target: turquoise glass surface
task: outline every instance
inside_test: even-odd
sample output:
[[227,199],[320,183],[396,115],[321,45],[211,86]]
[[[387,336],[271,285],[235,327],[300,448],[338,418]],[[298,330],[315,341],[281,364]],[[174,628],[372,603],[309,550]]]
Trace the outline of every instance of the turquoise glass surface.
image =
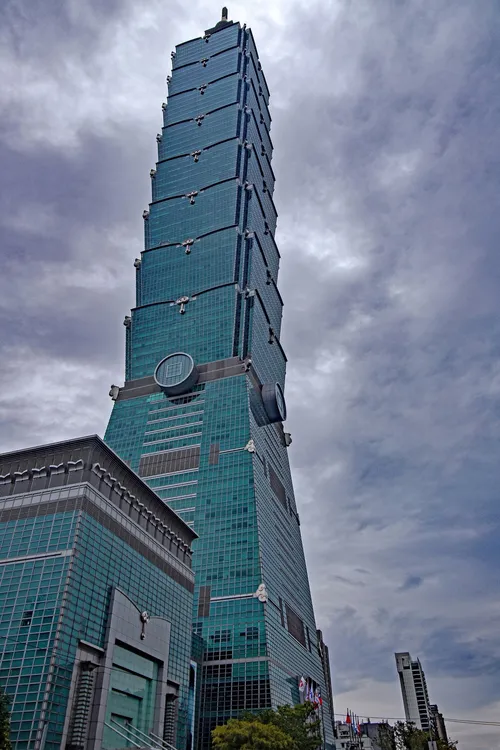
[[[104,649],[110,594],[112,586],[121,587],[140,608],[154,615],[165,617],[172,623],[168,670],[169,678],[180,685],[177,738],[181,748],[186,745],[190,653],[191,649],[191,594],[148,560],[85,512],[72,511],[0,523],[0,684],[10,696],[12,740],[16,750],[30,750],[34,747],[47,689],[49,696],[44,718],[47,725],[45,750],[60,750],[76,653],[79,639]],[[51,499],[59,500],[84,489],[75,487],[51,491]],[[64,555],[31,560],[22,557],[63,553]]]
[[[109,445],[139,473],[148,456],[175,456],[174,468],[145,477],[150,485],[200,536],[195,542],[193,564],[196,575],[193,626],[204,645],[196,738],[197,749],[209,748],[211,728],[242,712],[299,701],[298,681],[302,675],[314,681],[322,691],[326,743],[333,741],[327,694],[316,639],[316,628],[285,439],[280,425],[264,424],[257,418],[259,385],[278,383],[285,393],[286,356],[280,342],[282,300],[277,286],[280,257],[274,236],[278,217],[273,198],[275,179],[271,164],[273,146],[270,134],[269,92],[250,30],[235,23],[212,30],[203,37],[177,46],[158,145],[158,160],[152,178],[152,199],[144,219],[145,245],[137,278],[137,298],[127,339],[126,381],[151,377],[160,361],[171,353],[184,352],[212,372],[217,361],[237,358],[250,364],[231,377],[201,378],[191,392],[178,399],[155,393],[115,401],[105,438]],[[254,593],[264,583],[269,598],[262,602]],[[182,311],[176,301],[181,297],[189,298]],[[196,460],[182,460],[189,453]]]

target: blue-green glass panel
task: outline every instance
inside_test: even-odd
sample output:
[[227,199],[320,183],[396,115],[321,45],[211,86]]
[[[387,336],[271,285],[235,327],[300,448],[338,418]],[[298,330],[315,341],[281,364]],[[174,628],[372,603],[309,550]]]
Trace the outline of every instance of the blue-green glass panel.
[[144,305],[167,299],[176,299],[184,294],[192,295],[204,289],[235,281],[236,256],[238,251],[239,236],[234,226],[224,230],[198,238],[194,237],[192,244],[161,247],[143,254],[142,266],[143,270],[142,301]]
[[204,63],[198,62],[173,70],[172,79],[169,84],[168,90],[170,96],[192,88],[196,88],[205,83],[213,81],[223,76],[239,72],[240,64],[241,52],[238,47],[234,48],[218,54],[212,57],[208,57],[204,58]]
[[193,191],[198,191],[197,195],[193,196],[193,204],[189,197],[169,199],[152,205],[148,222],[149,227],[150,247],[156,247],[164,243],[181,243],[186,239],[199,236],[218,229],[234,225],[236,221],[236,207],[240,189],[236,180],[227,182],[206,188],[200,185],[193,185]]
[[237,293],[233,285],[202,294],[188,303],[184,315],[179,314],[179,305],[159,304],[137,309],[133,312],[132,329],[132,378],[139,378],[152,375],[157,364],[168,354],[184,350],[193,357],[196,363],[208,362],[232,356],[233,336]]
[[237,136],[238,132],[239,111],[239,105],[235,102],[213,112],[206,113],[200,125],[192,120],[175,124],[164,128],[162,141],[159,145],[159,158],[164,159],[183,154],[190,153],[198,149],[202,146],[207,146]]
[[233,103],[239,99],[241,80],[240,74],[234,74],[208,84],[201,90],[195,89],[169,97],[164,121],[166,126],[207,112],[218,107]]
[[153,199],[157,200],[185,194],[200,187],[237,177],[238,151],[242,149],[237,139],[224,142],[204,148],[201,143],[194,153],[172,159],[158,164],[156,174],[152,182],[153,186]]
[[174,68],[194,62],[206,57],[213,55],[223,50],[231,47],[239,43],[240,29],[239,24],[235,24],[229,27],[207,37],[195,39],[176,46],[176,54],[173,63]]

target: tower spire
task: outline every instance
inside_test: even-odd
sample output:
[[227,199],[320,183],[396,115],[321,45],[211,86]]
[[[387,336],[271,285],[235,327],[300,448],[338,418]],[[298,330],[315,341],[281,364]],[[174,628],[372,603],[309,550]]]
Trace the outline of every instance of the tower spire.
[[222,9],[222,11],[221,20],[227,22],[228,20],[228,8],[224,6]]

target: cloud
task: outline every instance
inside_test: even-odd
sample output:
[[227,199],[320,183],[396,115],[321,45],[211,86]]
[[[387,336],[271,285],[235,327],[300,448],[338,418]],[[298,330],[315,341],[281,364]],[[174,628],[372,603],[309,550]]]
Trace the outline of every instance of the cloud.
[[401,589],[404,590],[408,590],[417,588],[422,585],[423,581],[422,577],[417,575],[409,575],[402,584]]
[[[293,442],[290,452],[318,623],[330,644],[337,699],[363,715],[402,715],[392,652],[406,649],[422,659],[432,697],[450,717],[492,718],[499,702],[497,568],[500,411],[498,158],[496,144],[500,120],[496,81],[500,65],[495,2],[484,0],[480,10],[464,0],[305,3],[259,2],[231,6],[231,15],[253,27],[271,93],[279,245],[282,256],[280,286],[285,302],[282,342],[289,358],[287,397]],[[170,52],[176,43],[198,35],[213,22],[213,9],[205,2],[189,4],[95,2],[35,5],[19,1],[9,4],[0,35],[0,63],[6,74],[0,95],[1,241],[0,314],[2,318],[2,448],[6,449],[96,431],[103,433],[110,406],[106,390],[123,374],[123,317],[133,304],[133,261],[142,246],[142,210],[149,200],[149,168],[153,166]],[[489,750],[493,741],[490,729],[472,731],[457,724],[448,727],[462,749]]]

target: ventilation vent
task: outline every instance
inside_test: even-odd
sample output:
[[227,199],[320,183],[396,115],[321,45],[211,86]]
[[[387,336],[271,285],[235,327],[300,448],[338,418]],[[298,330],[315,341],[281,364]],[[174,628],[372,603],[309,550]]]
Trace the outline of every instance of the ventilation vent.
[[199,598],[198,605],[198,617],[209,617],[210,613],[210,608],[211,586],[200,586]]
[[199,445],[193,447],[153,454],[141,457],[139,468],[139,476],[143,477],[147,477],[166,474],[182,471],[199,468],[200,449]]
[[276,496],[280,501],[286,511],[287,509],[287,500],[285,488],[274,470],[270,465],[269,468],[269,475],[271,488]]
[[306,640],[304,624],[300,617],[285,603],[285,607],[288,631],[294,638],[306,648]]
[[28,610],[23,612],[23,615],[21,621],[21,627],[26,627],[31,625],[33,614],[33,610]]

